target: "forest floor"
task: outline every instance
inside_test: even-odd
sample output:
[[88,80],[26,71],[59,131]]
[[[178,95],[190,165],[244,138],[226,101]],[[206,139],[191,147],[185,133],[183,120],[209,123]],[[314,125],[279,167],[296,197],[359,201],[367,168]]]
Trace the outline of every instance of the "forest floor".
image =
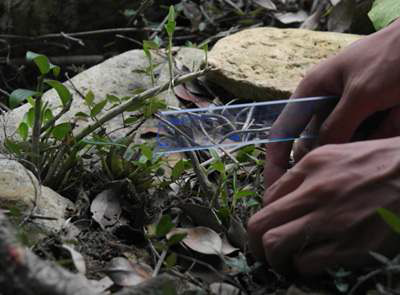
[[[203,163],[207,162],[206,178],[216,186],[212,197],[207,197],[192,160],[178,160],[172,167],[169,175],[165,176],[164,166],[172,166],[164,159],[154,159],[152,150],[140,145],[135,151],[134,161],[125,164],[120,158],[122,153],[117,147],[101,150],[105,162],[112,163],[116,158],[129,173],[106,172],[107,168],[102,163],[89,171],[79,164],[72,174],[79,175],[57,191],[74,201],[77,206],[76,212],[72,212],[69,221],[75,225],[64,232],[52,235],[32,245],[33,251],[41,258],[55,261],[74,272],[82,271],[83,256],[87,277],[96,281],[108,274],[113,283],[112,292],[123,286],[129,286],[133,282],[142,282],[164,271],[181,280],[182,294],[202,294],[200,290],[217,294],[303,294],[348,294],[357,281],[371,270],[354,273],[342,269],[331,271],[317,280],[282,276],[264,264],[255,261],[247,250],[246,221],[260,206],[263,192],[262,175],[264,153],[261,148],[253,146],[245,147],[234,154],[236,162],[208,152],[197,152],[198,160]],[[49,56],[63,56],[64,75],[67,71],[71,77],[96,62],[95,57],[101,56],[99,61],[133,48],[142,49],[144,40],[153,40],[162,47],[167,45],[168,33],[163,29],[168,20],[168,4],[174,4],[177,15],[173,45],[204,48],[207,44],[209,49],[221,38],[247,28],[266,26],[285,28],[303,28],[316,30],[366,34],[371,33],[373,28],[367,17],[370,1],[354,1],[354,5],[347,5],[349,1],[285,0],[213,0],[197,1],[183,0],[159,5],[145,0],[136,10],[128,9],[122,12],[126,20],[126,27],[143,28],[140,33],[121,33],[119,29],[112,28],[103,36],[92,38],[90,33],[57,42],[73,42],[67,53],[61,49],[46,49],[37,44],[33,49],[26,44],[22,46]],[[33,67],[5,65],[0,82],[0,89],[6,94],[17,88],[34,88],[36,81]],[[378,276],[366,281],[356,292],[362,294],[369,290],[375,290],[383,280]],[[66,236],[72,237],[75,251],[66,251],[62,247],[68,243]],[[88,62],[73,63],[67,57],[79,55]],[[5,112],[9,109],[8,98],[5,94],[0,104]],[[73,38],[84,40],[87,47],[79,47]],[[93,213],[100,211],[104,213],[97,216]],[[16,60],[22,56],[12,56]]]

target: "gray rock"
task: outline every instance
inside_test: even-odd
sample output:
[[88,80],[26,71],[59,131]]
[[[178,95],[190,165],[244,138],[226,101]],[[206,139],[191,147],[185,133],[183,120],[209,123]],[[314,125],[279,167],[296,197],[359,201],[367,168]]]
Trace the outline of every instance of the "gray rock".
[[50,217],[56,220],[40,219],[33,219],[33,223],[46,232],[59,231],[65,222],[65,217],[67,209],[73,209],[74,205],[71,201],[61,196],[48,187],[40,185],[35,176],[21,164],[14,160],[7,159],[3,157],[0,161],[0,208],[11,210],[17,208],[23,213],[45,217]]
[[362,37],[357,35],[327,32],[320,32],[297,29],[256,28],[239,32],[218,41],[209,54],[209,64],[216,69],[206,77],[239,98],[254,100],[266,100],[288,98],[293,92],[308,70],[314,65],[326,58],[335,54],[344,47]]

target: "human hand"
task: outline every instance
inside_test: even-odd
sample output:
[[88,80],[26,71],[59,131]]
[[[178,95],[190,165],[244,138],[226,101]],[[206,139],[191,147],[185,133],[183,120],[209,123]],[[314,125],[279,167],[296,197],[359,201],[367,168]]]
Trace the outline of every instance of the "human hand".
[[248,223],[251,251],[258,257],[264,257],[275,270],[286,273],[294,270],[303,275],[317,275],[329,268],[339,267],[356,268],[367,265],[373,261],[368,251],[374,251],[390,257],[398,253],[400,235],[393,233],[377,213],[376,209],[381,207],[400,213],[400,137],[387,139],[373,140],[336,145],[327,145],[316,149],[308,154],[281,178],[266,190],[266,197],[273,201],[252,217]]
[[[318,143],[308,140],[300,141],[295,150],[295,158],[299,159],[315,146],[333,143],[343,143],[351,141],[357,129],[363,121],[372,115],[380,111],[389,110],[389,113],[381,124],[370,138],[379,138],[400,135],[400,125],[399,108],[393,108],[400,104],[400,50],[400,21],[397,21],[386,29],[357,41],[337,55],[317,65],[303,80],[291,98],[331,95],[340,97],[339,101],[333,110],[316,109],[312,112],[305,112],[302,105],[296,103],[288,104],[271,129],[271,137],[294,137],[303,132],[306,127],[313,133],[319,132]],[[286,172],[292,148],[292,142],[278,142],[268,144],[266,152],[266,161],[264,175],[266,188],[268,187]],[[275,199],[265,198],[265,203],[272,203]]]

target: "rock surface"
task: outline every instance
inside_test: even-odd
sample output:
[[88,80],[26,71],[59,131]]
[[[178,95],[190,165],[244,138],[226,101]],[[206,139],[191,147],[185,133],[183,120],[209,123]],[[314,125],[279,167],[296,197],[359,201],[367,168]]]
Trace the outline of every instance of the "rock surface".
[[209,64],[216,69],[208,75],[208,79],[221,86],[229,92],[240,98],[255,100],[264,100],[288,98],[309,69],[322,60],[335,54],[344,47],[361,38],[362,36],[329,32],[320,32],[297,29],[278,29],[265,27],[245,30],[224,38],[217,42],[209,54],[208,58]]
[[41,186],[35,176],[21,164],[14,160],[3,158],[0,159],[0,208],[13,210],[17,208],[28,215],[35,215],[54,218],[56,220],[38,219],[33,219],[33,224],[38,225],[40,229],[48,232],[59,231],[65,222],[65,218],[67,209],[73,209],[73,203],[67,199],[61,196],[48,187]]

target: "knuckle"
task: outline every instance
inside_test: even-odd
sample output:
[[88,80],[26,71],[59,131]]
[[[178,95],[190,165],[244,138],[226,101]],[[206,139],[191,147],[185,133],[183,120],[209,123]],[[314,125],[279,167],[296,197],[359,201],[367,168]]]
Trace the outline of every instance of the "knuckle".
[[268,231],[264,234],[262,239],[263,245],[267,254],[267,257],[273,257],[276,250],[280,248],[283,239],[283,235],[277,230],[273,229]]

